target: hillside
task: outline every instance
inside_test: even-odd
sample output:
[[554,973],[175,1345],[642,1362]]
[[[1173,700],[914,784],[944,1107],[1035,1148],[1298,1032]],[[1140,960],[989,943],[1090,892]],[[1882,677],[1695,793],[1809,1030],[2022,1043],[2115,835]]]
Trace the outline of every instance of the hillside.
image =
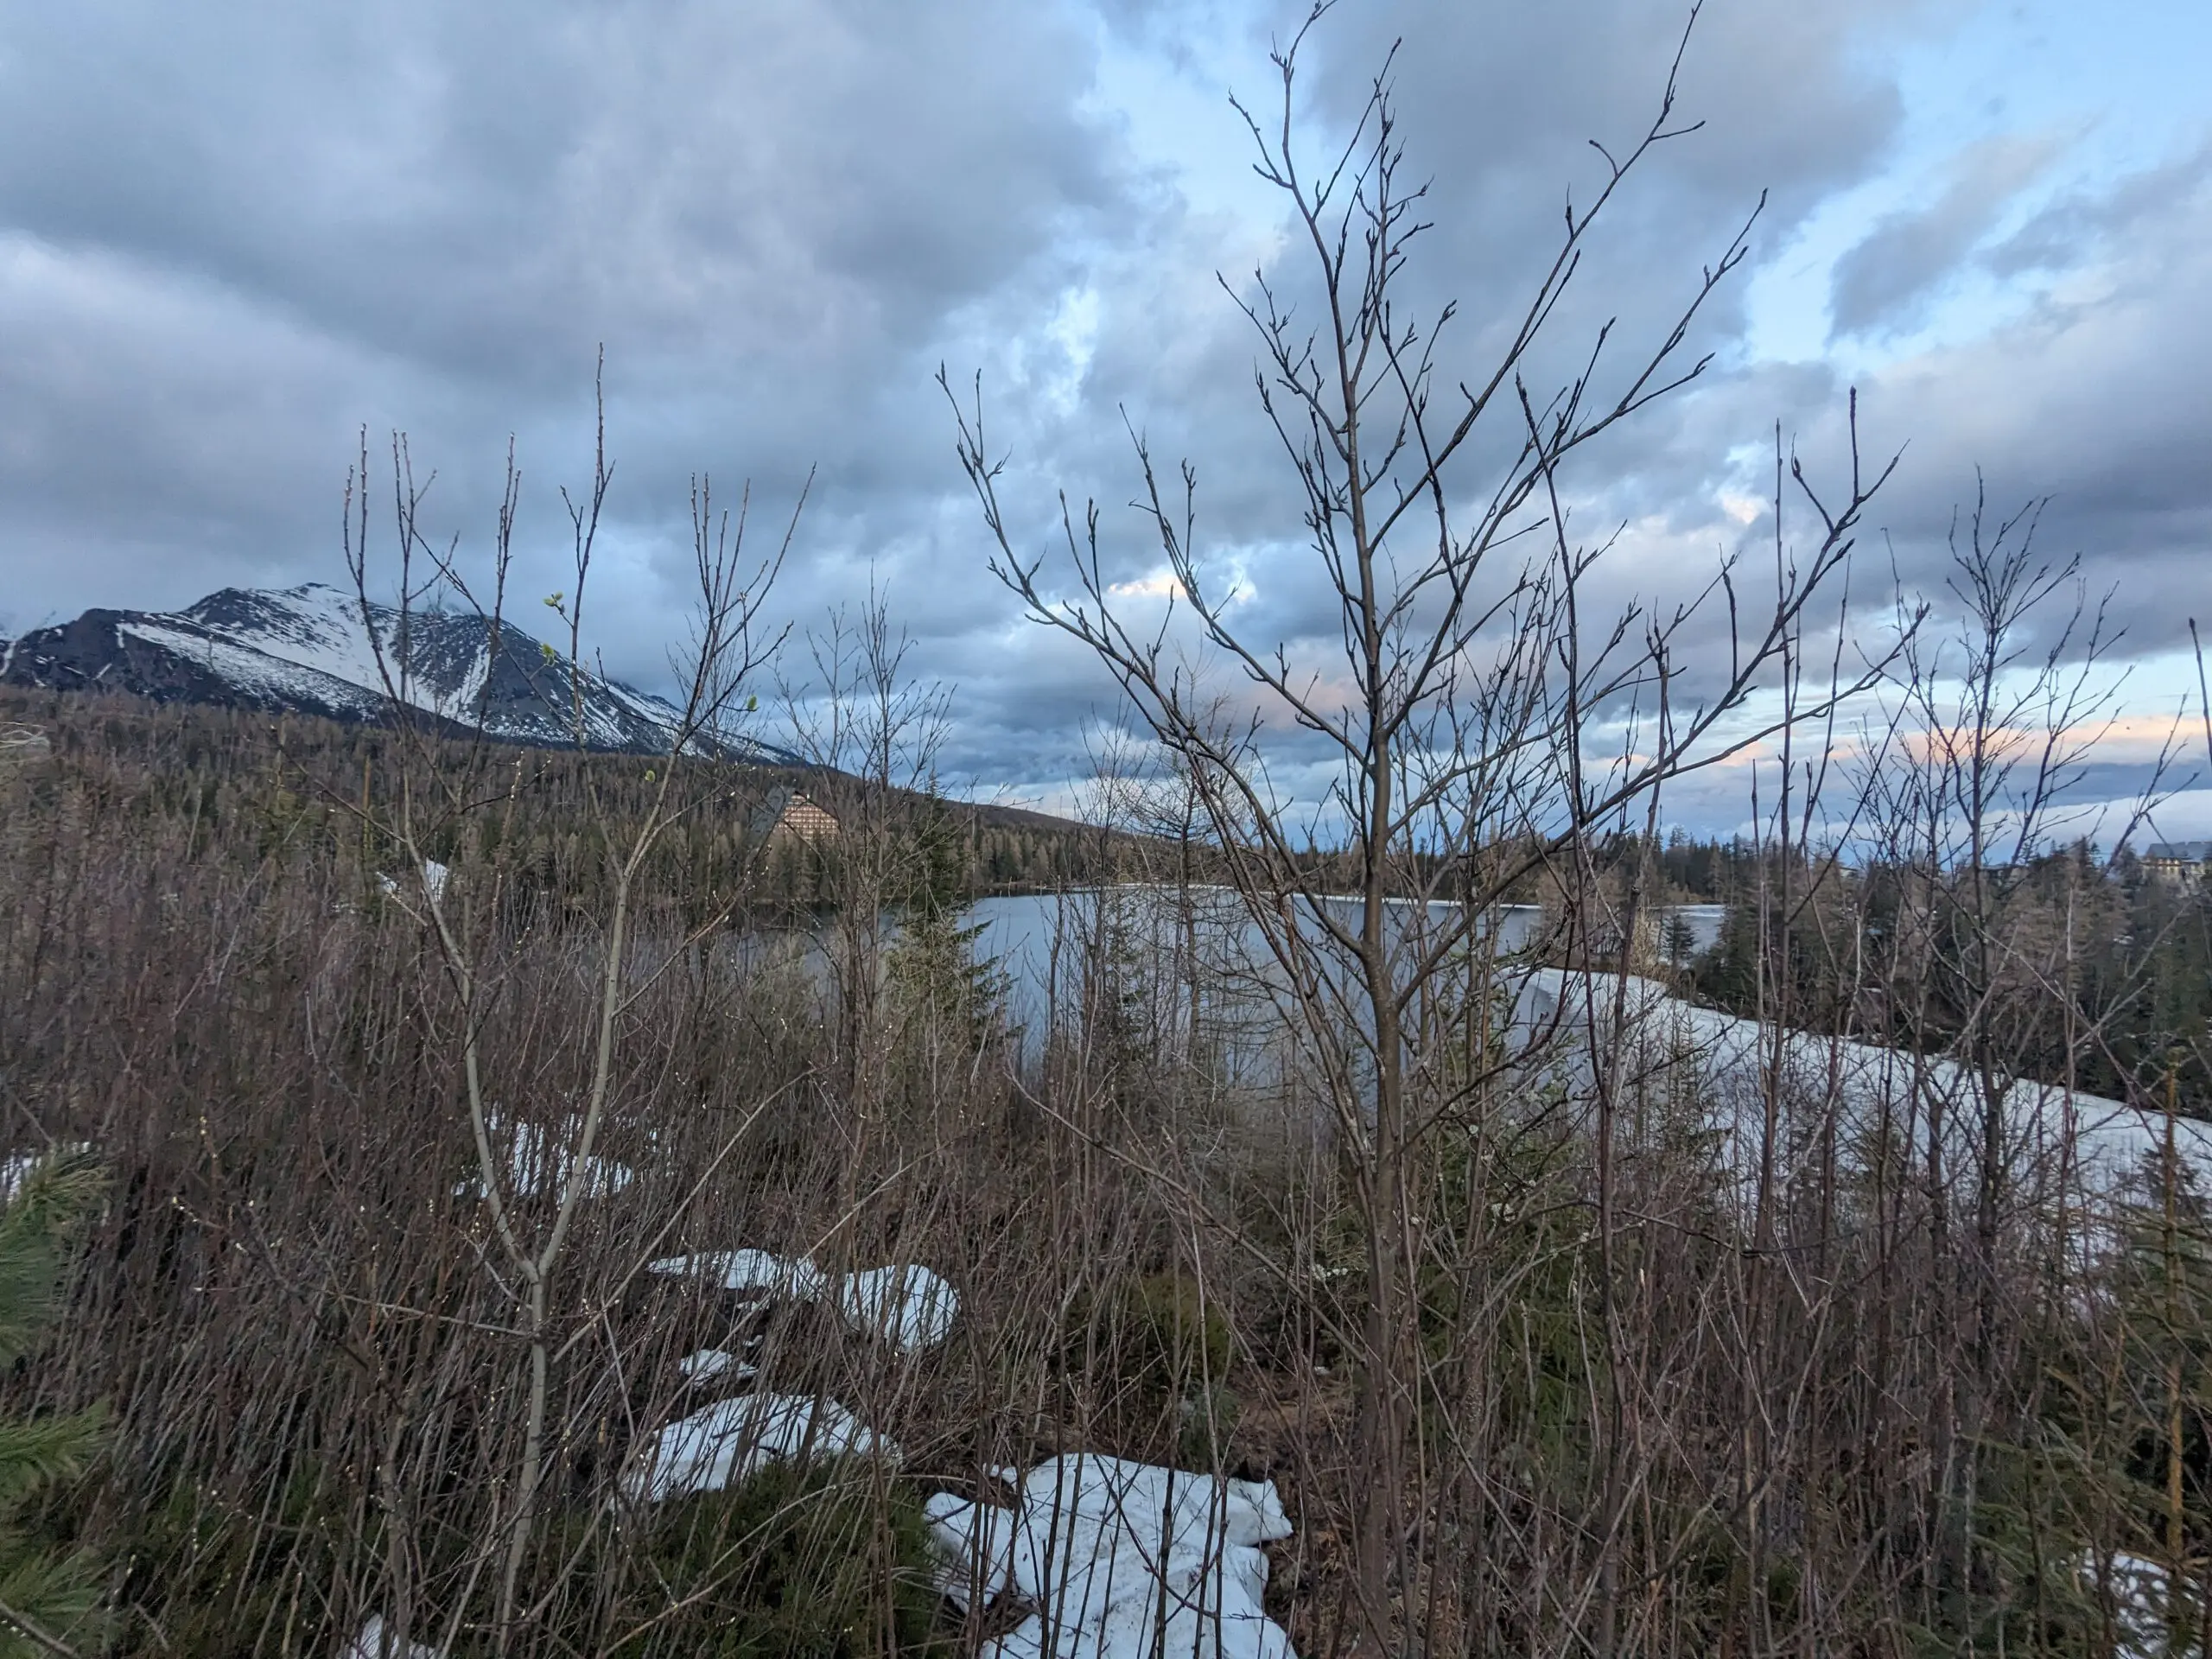
[[[201,835],[238,819],[327,845],[359,833],[349,816],[366,779],[385,779],[402,749],[382,723],[195,700],[160,701],[106,690],[51,690],[0,682],[0,727],[15,722],[38,732],[65,760],[130,779],[156,817],[198,823]],[[710,914],[741,896],[745,907],[822,904],[839,854],[833,848],[780,844],[760,855],[761,808],[793,790],[803,791],[842,823],[910,837],[925,825],[951,850],[944,879],[960,894],[1029,890],[1109,879],[1128,856],[1129,839],[1021,807],[934,798],[911,791],[878,789],[849,775],[761,759],[694,761],[693,804],[658,849],[652,874],[696,916]],[[576,856],[588,798],[613,826],[634,824],[650,796],[649,771],[626,753],[519,747],[505,826],[499,833],[534,849],[519,880],[587,890],[602,874]],[[461,734],[433,741],[430,753],[457,773],[468,760]]]

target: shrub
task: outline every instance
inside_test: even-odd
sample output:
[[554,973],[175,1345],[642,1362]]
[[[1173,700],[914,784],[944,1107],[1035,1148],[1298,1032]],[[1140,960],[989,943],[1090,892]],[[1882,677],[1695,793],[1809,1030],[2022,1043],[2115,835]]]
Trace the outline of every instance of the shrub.
[[941,1596],[932,1583],[925,1521],[917,1497],[871,1467],[832,1462],[805,1469],[774,1465],[728,1491],[696,1495],[655,1507],[643,1535],[623,1540],[626,1589],[607,1634],[607,1652],[641,1656],[683,1655],[705,1659],[868,1659],[950,1651],[938,1623]]
[[1198,1281],[1176,1273],[1156,1273],[1123,1280],[1105,1303],[1106,1347],[1121,1357],[1124,1376],[1155,1378],[1165,1388],[1199,1387],[1207,1378],[1217,1382],[1225,1376],[1236,1351],[1233,1332],[1217,1300],[1205,1297]]

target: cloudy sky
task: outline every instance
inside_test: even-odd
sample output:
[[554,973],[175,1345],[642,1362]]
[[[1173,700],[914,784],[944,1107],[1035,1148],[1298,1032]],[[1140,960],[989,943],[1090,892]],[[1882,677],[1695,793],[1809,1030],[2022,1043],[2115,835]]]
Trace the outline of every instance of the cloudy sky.
[[[1119,505],[1132,490],[1121,414],[1199,468],[1202,533],[1251,587],[1250,627],[1295,639],[1320,614],[1291,481],[1251,397],[1252,335],[1219,284],[1295,261],[1278,200],[1255,180],[1230,93],[1268,97],[1268,46],[1297,16],[1263,0],[743,0],[329,6],[0,0],[0,632],[107,606],[172,608],[219,587],[340,579],[339,494],[361,429],[437,467],[434,526],[484,550],[510,433],[523,463],[523,587],[552,589],[567,536],[556,488],[587,475],[594,354],[604,343],[615,490],[589,634],[614,672],[652,684],[681,625],[691,474],[783,509],[810,467],[818,479],[777,603],[803,626],[876,580],[917,641],[911,666],[957,687],[945,773],[960,786],[1059,800],[1109,702],[1096,668],[1039,635],[995,584],[934,372],[977,374],[1025,515],[1061,487]],[[1817,467],[1834,463],[1844,391],[1858,385],[1869,446],[1904,456],[1875,514],[1878,572],[1941,598],[1943,528],[1981,474],[1995,505],[2050,495],[2043,544],[2082,565],[2127,631],[2129,733],[2151,731],[2187,687],[2185,618],[2212,601],[2212,7],[2180,0],[1708,0],[1682,73],[1682,111],[1706,124],[1655,158],[1581,273],[1566,335],[1615,313],[1631,333],[1677,303],[1764,191],[1746,265],[1702,317],[1709,378],[1624,434],[1587,486],[1592,512],[1622,527],[1608,591],[1650,594],[1768,533],[1758,505],[1776,423]],[[1684,12],[1653,0],[1345,0],[1313,39],[1300,118],[1318,146],[1342,124],[1392,40],[1408,168],[1433,181],[1415,294],[1459,301],[1468,365],[1549,256],[1564,199],[1587,200],[1603,165],[1587,142],[1629,139],[1648,122]],[[1135,525],[1109,514],[1117,575],[1141,583],[1150,569]],[[2161,824],[2212,828],[2212,797],[2190,796]],[[2106,753],[2118,789],[2145,738],[2122,734]]]

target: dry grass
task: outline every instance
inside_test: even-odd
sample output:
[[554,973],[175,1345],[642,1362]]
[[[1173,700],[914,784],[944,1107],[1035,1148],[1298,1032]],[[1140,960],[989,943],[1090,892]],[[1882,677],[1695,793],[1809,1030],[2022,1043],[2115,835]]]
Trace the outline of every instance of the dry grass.
[[[1267,1096],[1216,1089],[1172,1034],[1128,1024],[1142,998],[1071,995],[1040,1056],[887,996],[866,1051],[796,956],[730,948],[720,934],[637,980],[602,1150],[639,1173],[620,1193],[584,1203],[556,1312],[548,1494],[524,1572],[513,1652],[890,1651],[934,1636],[961,1652],[996,1626],[936,1610],[913,1584],[920,1495],[988,1490],[993,1468],[1079,1447],[1276,1478],[1300,1529],[1278,1551],[1269,1603],[1309,1656],[1356,1646],[1346,1560],[1363,1492],[1347,1333],[1358,1321],[1342,1166],[1292,1077]],[[65,1338],[10,1388],[41,1407],[111,1406],[109,1455],[41,1523],[109,1554],[127,1653],[331,1653],[372,1612],[486,1652],[501,1504],[518,1464],[520,1343],[481,1203],[456,1191],[474,1167],[442,980],[424,929],[378,887],[379,851],[316,783],[355,786],[374,737],[295,728],[281,763],[264,721],[16,700],[54,736],[52,764],[0,781],[0,1095],[10,1147],[86,1140],[111,1162],[115,1196],[82,1261]],[[1389,1618],[1403,1652],[1800,1653],[2100,1649],[2094,1594],[2056,1571],[2087,1547],[2155,1542],[2157,1468],[2136,1469],[2158,1401],[2085,1395],[2148,1340],[2106,1287],[2057,1281],[2035,1217],[2007,1217],[2002,1333],[1980,1343],[1962,1325],[1961,1268],[1930,1248],[1923,1194],[1836,1176],[1796,1182],[1772,1252],[1752,1249],[1697,1137],[1661,1126],[1622,1151],[1619,1234],[1602,1254],[1590,1226],[1587,1122],[1577,1107],[1500,1088],[1441,1147],[1421,1193],[1422,1484]],[[906,1449],[899,1471],[764,1512],[734,1498],[686,1509],[680,1537],[609,1498],[639,1438],[709,1397],[677,1375],[684,1354],[750,1333],[768,1386],[837,1398]],[[486,1064],[502,1113],[556,1127],[587,1077],[596,929],[543,886],[487,920]],[[756,1314],[715,1291],[639,1272],[654,1256],[743,1246],[810,1255],[830,1270],[919,1261],[960,1287],[962,1317],[942,1348],[906,1357],[810,1306]],[[847,1621],[830,1636],[793,1636],[763,1578],[794,1510],[858,1520],[793,1546],[816,1565],[859,1559]],[[582,832],[556,801],[517,823],[532,847]],[[648,938],[677,938],[686,895],[649,892]],[[2198,1548],[2202,1450],[2190,1443],[2187,1548]],[[467,842],[453,848],[456,893],[491,866]]]

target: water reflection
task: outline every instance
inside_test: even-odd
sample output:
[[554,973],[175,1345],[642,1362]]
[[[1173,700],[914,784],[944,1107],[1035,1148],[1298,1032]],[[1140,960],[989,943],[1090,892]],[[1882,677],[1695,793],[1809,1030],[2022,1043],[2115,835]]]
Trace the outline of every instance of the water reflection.
[[[1267,938],[1230,889],[1198,888],[1183,903],[1173,887],[1122,887],[1049,894],[1003,895],[981,899],[969,912],[978,959],[992,962],[1003,977],[1009,1023],[1021,1029],[1025,1057],[1034,1058],[1056,1013],[1065,1016],[1103,994],[1116,999],[1116,1014],[1129,1027],[1160,1040],[1188,1039],[1196,1027],[1211,1059],[1236,1081],[1275,1075],[1294,1019],[1285,997],[1288,980]],[[1664,907],[1660,934],[1684,955],[1707,948],[1718,938],[1726,911],[1719,904]],[[1478,920],[1501,955],[1523,949],[1541,923],[1538,906],[1502,906]],[[1402,938],[1424,930],[1432,938],[1459,923],[1457,906],[1395,906]],[[1357,926],[1356,900],[1323,900],[1338,919]],[[1344,967],[1319,951],[1319,969],[1340,987]]]

